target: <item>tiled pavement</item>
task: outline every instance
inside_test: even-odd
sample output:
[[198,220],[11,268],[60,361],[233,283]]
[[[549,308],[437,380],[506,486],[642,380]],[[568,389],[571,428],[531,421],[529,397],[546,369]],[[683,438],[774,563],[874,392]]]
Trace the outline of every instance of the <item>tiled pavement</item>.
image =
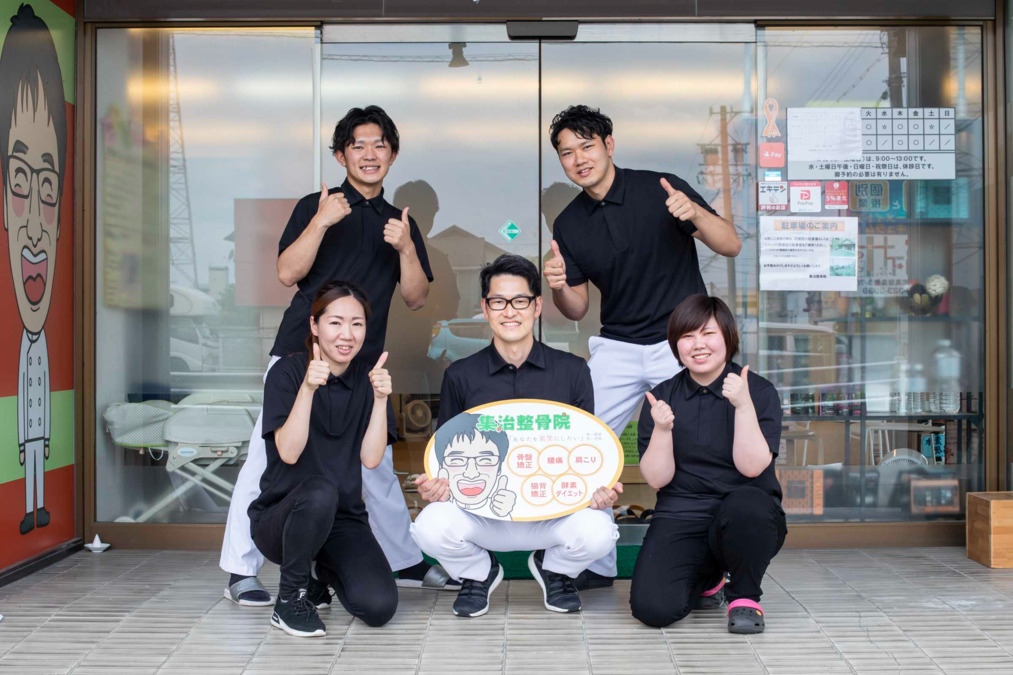
[[[375,630],[353,620],[337,605],[321,613],[329,630],[323,639],[294,639],[269,626],[270,608],[241,608],[221,598],[225,577],[217,568],[217,555],[209,552],[111,550],[102,554],[81,553],[0,589],[0,673],[64,673],[113,675],[123,673],[370,673],[656,673],[982,673],[987,671],[1013,673],[1013,571],[989,570],[967,559],[960,548],[783,551],[773,563],[764,585],[768,632],[756,637],[728,635],[723,612],[698,612],[666,630],[649,629],[632,620],[628,608],[629,581],[618,582],[613,589],[584,592],[582,615],[555,615],[542,609],[538,587],[531,581],[506,582],[495,593],[489,615],[466,621],[451,615],[452,593],[403,590],[398,613],[389,625]],[[270,588],[277,584],[277,567],[269,566],[261,577]]]

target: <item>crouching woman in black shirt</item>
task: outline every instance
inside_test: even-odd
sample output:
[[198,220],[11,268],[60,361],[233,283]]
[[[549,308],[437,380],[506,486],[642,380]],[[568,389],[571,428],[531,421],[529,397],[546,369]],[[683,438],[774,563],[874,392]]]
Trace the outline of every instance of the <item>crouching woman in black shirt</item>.
[[[387,443],[387,399],[391,391],[391,379],[384,367],[386,351],[375,365],[355,360],[365,336],[370,307],[362,291],[351,283],[336,281],[323,286],[313,300],[307,346],[311,359],[302,353],[281,358],[271,369],[266,379],[263,412],[263,434],[267,450],[267,467],[261,480],[261,494],[249,508],[252,538],[265,557],[281,566],[280,588],[271,624],[292,635],[303,637],[322,636],[326,631],[316,609],[330,606],[330,585],[346,610],[372,627],[385,624],[396,611],[398,595],[390,566],[371,531],[362,499],[361,464],[372,469],[380,463]],[[310,571],[316,559],[316,579]]]
[[[664,627],[685,617],[692,609],[717,608],[728,599],[728,631],[735,633],[756,633],[764,631],[763,611],[759,604],[763,574],[786,537],[786,522],[773,460],[778,451],[781,429],[780,399],[771,382],[730,361],[738,350],[739,340],[733,315],[721,299],[695,294],[680,303],[669,319],[667,334],[671,348],[684,369],[649,392],[639,422],[640,470],[649,485],[659,490],[656,509],[637,560],[632,580],[631,605],[633,616],[649,626]],[[731,575],[725,586],[725,572]]]

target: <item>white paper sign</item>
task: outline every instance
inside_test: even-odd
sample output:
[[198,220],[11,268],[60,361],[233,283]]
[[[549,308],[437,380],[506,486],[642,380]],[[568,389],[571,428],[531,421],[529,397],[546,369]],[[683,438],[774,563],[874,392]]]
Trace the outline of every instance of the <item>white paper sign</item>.
[[858,219],[853,217],[828,218],[824,217],[772,216],[760,216],[760,290],[857,291],[857,261]]
[[846,158],[838,156],[817,157],[805,154],[793,154],[792,137],[788,139],[788,173],[792,178],[856,180],[883,179],[908,180],[912,179],[955,180],[956,121],[954,108],[861,108],[860,138],[861,142],[861,153],[859,157]]
[[798,213],[817,213],[821,211],[823,206],[821,184],[819,181],[792,181],[789,188],[790,198],[789,202],[791,211]]
[[[860,108],[789,108],[787,112],[788,132],[788,143],[787,152],[789,161],[830,160],[857,160],[862,158],[862,141]],[[789,177],[801,177],[794,174],[789,170]]]
[[619,478],[624,465],[624,454],[619,439],[603,421],[576,407],[539,399],[514,399],[475,407],[450,419],[439,428],[427,446],[424,463],[429,478],[444,478],[449,482],[450,500],[470,513],[497,520],[532,521],[558,518],[588,507],[593,492],[599,487],[612,487]]
[[757,183],[758,187],[758,200],[759,210],[764,211],[780,211],[788,209],[788,186],[787,182],[779,181],[761,181]]

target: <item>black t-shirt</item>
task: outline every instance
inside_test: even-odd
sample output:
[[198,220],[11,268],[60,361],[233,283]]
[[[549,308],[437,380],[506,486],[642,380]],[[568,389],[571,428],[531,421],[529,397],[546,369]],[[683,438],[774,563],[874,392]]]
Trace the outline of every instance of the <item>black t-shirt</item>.
[[594,414],[594,398],[590,371],[585,361],[579,357],[547,346],[536,340],[526,360],[519,368],[505,362],[492,343],[481,351],[451,364],[445,372],[440,395],[439,426],[458,414],[473,407],[502,400],[521,398],[545,399],[574,406]]
[[[401,212],[384,200],[382,191],[376,198],[367,200],[351,186],[347,180],[340,187],[330,189],[329,193],[344,192],[352,212],[327,230],[320,244],[314,263],[305,277],[297,283],[298,289],[284,315],[271,354],[281,356],[305,351],[305,341],[309,331],[309,319],[312,302],[318,289],[326,283],[335,280],[349,281],[363,288],[371,307],[371,314],[361,355],[365,360],[377,360],[383,351],[390,301],[401,274],[399,253],[383,238],[384,227],[390,218],[400,219]],[[320,196],[318,192],[303,197],[295,207],[279,243],[279,255],[298,239],[316,213]],[[414,220],[409,217],[411,237],[423,270],[429,280],[433,278],[423,238]]]
[[267,465],[260,482],[261,494],[249,508],[250,517],[254,522],[263,510],[279,502],[304,480],[314,476],[324,476],[338,487],[338,512],[355,517],[364,517],[365,509],[361,495],[362,487],[360,449],[373,407],[373,390],[367,376],[372,364],[356,358],[340,377],[329,376],[327,384],[319,387],[314,393],[306,447],[294,465],[281,461],[274,438],[274,432],[286,423],[304,379],[307,366],[306,355],[298,354],[281,358],[269,371],[265,384],[262,424],[263,437],[266,445]]
[[[706,519],[713,515],[722,498],[735,488],[751,484],[780,500],[783,494],[775,473],[774,458],[759,476],[750,479],[739,472],[733,462],[734,406],[720,393],[727,372],[741,373],[741,366],[730,362],[722,375],[707,387],[697,384],[686,369],[655,387],[651,392],[657,399],[666,401],[672,408],[675,418],[672,434],[676,468],[673,480],[659,491],[654,516],[686,520]],[[764,378],[749,371],[748,386],[760,427],[771,453],[776,457],[779,449],[782,415],[780,399],[774,386]],[[650,406],[644,404],[638,424],[638,445],[641,458],[647,449],[654,427]]]
[[665,205],[668,195],[659,182],[662,177],[710,213],[716,213],[691,186],[677,176],[650,171],[616,168],[614,182],[603,201],[596,201],[583,191],[571,201],[554,222],[553,235],[565,262],[567,282],[572,287],[590,281],[599,289],[602,297],[600,318],[603,337],[638,344],[654,344],[665,340],[668,317],[676,306],[689,295],[707,292],[701,274],[693,235],[697,228],[691,221],[681,221],[671,215]]

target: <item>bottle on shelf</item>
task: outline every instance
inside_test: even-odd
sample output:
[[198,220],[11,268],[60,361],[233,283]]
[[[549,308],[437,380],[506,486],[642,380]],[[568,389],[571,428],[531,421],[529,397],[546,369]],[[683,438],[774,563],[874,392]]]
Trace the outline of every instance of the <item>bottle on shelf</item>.
[[905,359],[898,359],[896,366],[897,377],[895,389],[891,391],[890,400],[890,412],[905,415],[910,412],[908,406],[910,402],[909,395],[909,388],[911,372],[910,366]]
[[961,355],[953,348],[950,339],[938,340],[936,349],[931,353],[934,367],[932,392],[930,398],[933,412],[944,414],[955,414],[960,412],[961,370]]
[[917,363],[911,366],[907,395],[908,399],[908,414],[916,415],[928,412],[925,405],[928,389],[928,383],[923,364]]

